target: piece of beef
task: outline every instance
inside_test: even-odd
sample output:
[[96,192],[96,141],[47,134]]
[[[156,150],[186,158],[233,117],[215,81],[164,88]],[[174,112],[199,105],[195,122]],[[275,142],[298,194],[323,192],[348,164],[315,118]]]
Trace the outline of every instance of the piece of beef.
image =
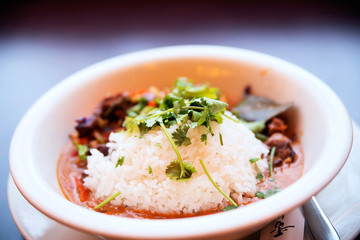
[[282,119],[274,117],[267,125],[269,135],[273,135],[272,134],[277,132],[281,133],[285,133],[287,126]]
[[107,156],[108,154],[108,150],[109,150],[107,146],[106,148],[106,144],[100,144],[95,147],[95,148],[100,151],[100,152],[104,154],[104,156]]
[[98,133],[106,135],[106,133],[111,131],[115,129],[121,128],[126,115],[127,110],[134,105],[127,93],[120,93],[113,96],[107,97],[98,105],[93,114],[87,117],[82,117],[77,120],[77,124],[75,128],[78,132],[79,138],[86,138],[90,141],[98,138],[94,133]]
[[276,147],[274,158],[274,165],[281,165],[284,161],[287,163],[293,162],[295,158],[295,153],[292,148],[291,145],[291,141],[288,137],[281,133],[274,133],[269,137],[265,143],[267,145],[271,148]]

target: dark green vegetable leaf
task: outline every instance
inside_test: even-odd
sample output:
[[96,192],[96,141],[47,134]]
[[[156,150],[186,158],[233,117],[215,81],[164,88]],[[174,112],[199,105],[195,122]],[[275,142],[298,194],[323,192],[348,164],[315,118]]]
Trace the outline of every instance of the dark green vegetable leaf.
[[246,95],[245,98],[239,105],[232,109],[232,112],[238,117],[247,121],[266,121],[272,118],[288,109],[292,104],[290,103],[283,104],[279,104],[267,98],[258,96],[250,95]]
[[187,133],[190,127],[189,125],[184,125],[183,127],[179,126],[172,134],[172,138],[174,139],[176,145],[180,147],[182,144],[186,146],[192,143]]
[[123,155],[121,158],[119,157],[115,166],[116,169],[118,166],[122,166],[124,162],[125,157]]

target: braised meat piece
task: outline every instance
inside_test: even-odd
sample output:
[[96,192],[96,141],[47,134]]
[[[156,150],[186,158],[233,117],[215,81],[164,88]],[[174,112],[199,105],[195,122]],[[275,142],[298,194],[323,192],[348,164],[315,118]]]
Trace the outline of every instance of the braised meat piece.
[[92,115],[88,117],[82,117],[77,120],[77,126],[74,128],[77,130],[79,138],[86,138],[90,141],[95,139],[99,139],[99,133],[105,135],[111,131],[122,127],[122,124],[126,116],[126,111],[134,105],[127,93],[121,93],[116,95],[105,98],[98,106]]
[[272,134],[277,132],[281,133],[285,133],[287,126],[282,119],[275,117],[267,124],[268,132],[269,135],[273,135]]
[[283,161],[284,162],[289,163],[293,162],[295,158],[295,153],[292,148],[291,145],[291,141],[288,137],[281,133],[274,133],[269,137],[265,143],[267,145],[271,148],[276,146],[276,149],[274,157],[274,165],[281,165]]
[[76,120],[77,124],[78,125],[74,128],[78,131],[79,137],[87,137],[92,135],[92,133],[96,127],[96,116],[92,115],[88,117],[82,117]]
[[106,148],[106,144],[100,144],[95,147],[95,148],[100,151],[100,152],[104,154],[104,156],[107,156],[108,154],[108,150],[109,150],[107,146]]

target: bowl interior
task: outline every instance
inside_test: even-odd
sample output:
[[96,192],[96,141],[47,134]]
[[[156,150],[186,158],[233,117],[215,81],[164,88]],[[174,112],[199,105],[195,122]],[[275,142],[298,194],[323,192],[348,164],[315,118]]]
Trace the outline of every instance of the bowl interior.
[[[252,92],[282,103],[293,102],[294,108],[290,120],[294,125],[303,146],[305,159],[305,168],[303,177],[280,194],[288,195],[288,202],[279,207],[275,202],[276,196],[265,200],[276,207],[271,211],[261,202],[256,209],[249,206],[249,211],[255,212],[252,222],[254,229],[264,223],[264,220],[259,220],[261,216],[267,221],[275,217],[274,213],[287,211],[299,205],[326,185],[340,169],[351,146],[351,127],[338,131],[332,127],[342,121],[342,125],[351,124],[342,105],[333,92],[312,75],[297,67],[272,57],[245,51],[236,53],[226,50],[212,55],[203,50],[201,55],[193,51],[179,56],[166,56],[166,50],[156,56],[156,52],[144,54],[140,60],[136,54],[112,59],[84,70],[70,77],[52,89],[35,104],[23,119],[14,136],[10,153],[11,172],[16,184],[25,197],[37,208],[51,217],[72,226],[99,233],[99,229],[110,232],[116,237],[117,232],[104,228],[88,229],[57,210],[52,209],[42,197],[61,205],[63,213],[77,207],[67,201],[62,194],[56,176],[57,161],[62,149],[75,125],[75,119],[90,114],[99,102],[108,94],[126,91],[133,91],[151,86],[164,87],[171,87],[177,77],[184,76],[193,79],[195,83],[208,83],[212,86],[218,87],[231,104],[237,103],[243,96],[244,86],[251,86]],[[94,216],[100,215],[89,210],[86,214],[82,208],[79,213]],[[313,186],[303,189],[306,184],[310,184],[316,175]],[[341,116],[333,117],[335,108]],[[340,135],[344,140],[340,143],[336,138]],[[229,217],[236,213],[223,213]],[[170,236],[170,231],[161,234]],[[242,229],[233,224],[233,228]],[[276,200],[285,202],[280,197]],[[333,148],[337,144],[338,149]],[[18,150],[22,145],[22,151]]]

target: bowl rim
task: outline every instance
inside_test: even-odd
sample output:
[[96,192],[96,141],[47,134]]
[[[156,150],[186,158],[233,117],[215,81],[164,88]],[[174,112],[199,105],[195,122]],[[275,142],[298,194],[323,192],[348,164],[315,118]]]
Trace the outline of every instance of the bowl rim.
[[[252,225],[260,222],[267,223],[278,216],[299,206],[326,186],[337,174],[345,163],[351,149],[352,141],[352,122],[342,102],[328,86],[315,76],[303,69],[293,64],[273,56],[253,51],[238,48],[212,45],[181,45],[179,46],[171,46],[139,51],[118,56],[99,62],[79,71],[58,83],[37,100],[26,113],[18,125],[11,141],[9,157],[10,172],[15,184],[23,196],[38,210],[53,219],[65,225],[84,231],[110,237],[143,238],[151,239],[172,238],[203,237],[231,233],[246,228],[251,229]],[[24,158],[31,148],[30,140],[29,127],[39,118],[38,114],[44,104],[48,104],[54,96],[59,97],[59,92],[75,87],[80,86],[85,82],[102,76],[107,73],[119,68],[125,68],[135,64],[140,64],[148,61],[172,59],[183,57],[208,57],[221,59],[250,61],[259,65],[264,64],[283,69],[284,71],[299,74],[304,77],[305,81],[311,81],[312,86],[321,91],[324,98],[328,101],[332,108],[331,123],[340,123],[344,128],[335,128],[329,129],[333,137],[328,142],[328,148],[332,149],[336,144],[338,151],[332,154],[326,153],[324,157],[333,157],[339,160],[336,164],[322,170],[328,172],[318,177],[318,181],[314,182],[310,179],[311,172],[318,171],[321,166],[317,165],[304,176],[289,187],[268,199],[251,204],[245,208],[241,208],[231,211],[192,218],[159,220],[155,219],[134,219],[111,216],[91,211],[69,202],[64,197],[62,202],[57,195],[45,189],[36,189],[38,182],[31,172],[25,174],[24,170],[18,160]],[[265,211],[261,220],[258,215],[251,215],[255,208]],[[284,202],[280,209],[277,203],[285,195],[289,201]],[[301,196],[297,192],[301,184],[309,187],[302,189]],[[24,144],[28,144],[20,151],[16,151]],[[55,209],[52,204],[58,204],[59,208]],[[138,229],[139,220],[143,229]],[[104,222],[108,224],[97,224]],[[70,217],[69,212],[73,213]],[[118,226],[127,226],[123,228]],[[336,140],[335,136],[340,139]]]

